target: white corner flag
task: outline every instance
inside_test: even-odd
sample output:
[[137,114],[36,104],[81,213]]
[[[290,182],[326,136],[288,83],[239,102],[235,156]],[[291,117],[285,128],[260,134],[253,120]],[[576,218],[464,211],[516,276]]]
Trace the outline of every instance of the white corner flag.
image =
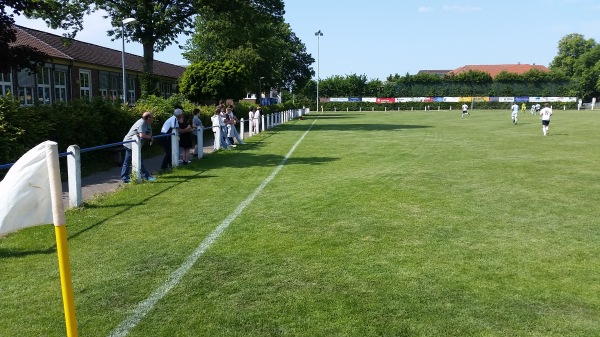
[[58,147],[56,142],[46,141],[31,149],[14,164],[0,183],[0,235],[24,228],[42,224],[54,224],[57,246],[57,250],[67,337],[78,337],[70,264],[68,250],[64,207],[62,203],[62,189],[60,178]]
[[16,231],[20,229],[42,224],[53,224],[53,218],[49,174],[46,152],[48,147],[57,143],[46,141],[31,149],[14,164],[0,183],[0,235]]

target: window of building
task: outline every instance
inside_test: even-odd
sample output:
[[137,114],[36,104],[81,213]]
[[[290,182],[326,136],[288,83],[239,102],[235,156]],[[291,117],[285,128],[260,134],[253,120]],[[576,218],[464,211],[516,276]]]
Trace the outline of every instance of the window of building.
[[54,98],[55,102],[63,102],[67,100],[67,95],[66,97],[67,89],[67,70],[65,66],[65,69],[57,67],[54,71]]
[[80,87],[80,98],[90,100],[91,98],[91,93],[92,89],[91,84],[91,71],[89,70],[81,70],[79,71]]
[[172,91],[173,87],[172,83],[166,82],[160,82],[159,87],[159,89],[164,98],[168,98],[172,95],[173,89]]
[[122,98],[122,74],[113,73],[109,73],[109,92],[112,97],[112,100],[116,102],[118,99]]
[[109,86],[109,73],[105,71],[100,71],[99,74],[99,91],[102,98],[106,99],[108,98]]
[[11,72],[8,72],[4,73],[0,73],[0,94],[3,96],[8,94],[12,92],[12,76]]
[[35,76],[29,73],[29,70],[25,69],[18,72],[17,77],[18,88],[17,89],[17,96],[20,104],[25,105],[33,105],[34,103],[35,78]]
[[127,80],[127,89],[128,95],[127,100],[130,105],[134,105],[136,101],[135,88],[135,83],[136,85],[135,78],[128,75]]
[[37,77],[37,99],[40,104],[49,104],[52,102],[51,95],[51,79],[50,81],[51,68],[46,67],[38,68]]

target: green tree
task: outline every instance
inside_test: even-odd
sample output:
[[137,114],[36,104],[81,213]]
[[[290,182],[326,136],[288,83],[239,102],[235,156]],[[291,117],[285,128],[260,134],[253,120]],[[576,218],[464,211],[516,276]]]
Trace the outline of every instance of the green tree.
[[305,47],[290,29],[289,25],[285,23],[283,18],[284,8],[283,2],[279,0],[255,0],[251,1],[233,0],[227,0],[220,8],[210,7],[203,7],[200,11],[195,24],[195,32],[184,48],[183,56],[192,63],[203,61],[210,61],[228,59],[245,65],[250,75],[246,90],[258,92],[259,81],[265,87],[303,87],[310,79],[314,73],[310,66],[315,61],[306,51]]
[[[75,37],[78,32],[83,29],[83,17],[92,11],[100,9],[105,10],[112,24],[113,28],[106,33],[114,39],[125,39],[141,43],[143,47],[143,63],[144,75],[142,81],[142,91],[144,95],[152,92],[155,88],[153,73],[154,53],[162,51],[168,46],[177,42],[176,37],[181,34],[190,34],[192,30],[194,19],[200,8],[210,7],[219,10],[245,1],[239,0],[198,0],[194,1],[176,0],[162,0],[158,1],[140,0],[126,0],[122,1],[102,0],[52,0],[60,5],[52,12],[37,10],[29,11],[27,15],[45,19],[50,27],[57,28],[69,29],[68,37]],[[123,38],[122,34],[122,20],[131,17],[137,20],[125,26]]]
[[596,45],[577,59],[574,65],[574,77],[577,83],[577,90],[580,96],[588,99],[592,97],[597,97],[600,92],[600,45]]
[[0,72],[6,72],[12,69],[20,70],[23,69],[28,69],[33,72],[46,61],[47,57],[43,52],[29,46],[15,45],[16,39],[16,31],[14,28],[14,15],[19,15],[35,11],[48,13],[52,11],[55,4],[50,1],[43,2],[19,0],[0,0]]
[[223,61],[213,61],[215,62],[201,61],[196,63],[188,67],[182,77],[180,84],[180,91],[192,101],[201,102],[202,100],[213,99],[213,100],[231,98],[236,100],[242,98],[246,93],[244,85],[247,81],[248,74],[244,66],[232,60],[227,60]]
[[575,75],[576,71],[575,67],[578,59],[584,54],[591,50],[597,43],[592,39],[586,40],[582,34],[569,34],[562,38],[558,43],[558,53],[548,67],[555,72],[563,72],[567,77],[572,77]]

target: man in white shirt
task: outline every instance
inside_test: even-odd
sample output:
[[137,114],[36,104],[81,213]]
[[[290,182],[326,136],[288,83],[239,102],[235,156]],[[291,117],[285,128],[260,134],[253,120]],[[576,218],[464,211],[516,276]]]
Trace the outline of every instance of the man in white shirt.
[[517,118],[519,110],[519,106],[515,103],[513,103],[513,104],[511,107],[512,114],[511,115],[512,120],[514,125],[517,125]]
[[[177,129],[178,133],[189,132],[193,131],[190,124],[186,129],[179,129],[179,124],[183,119],[183,110],[180,108],[176,108],[174,111],[173,116],[169,117],[164,123],[160,131],[162,135],[171,134],[173,129]],[[165,151],[165,156],[161,165],[161,169],[167,169],[171,167],[172,156],[172,152],[171,137],[161,137],[160,140],[163,147]]]
[[253,117],[254,123],[253,121],[254,130],[253,134],[258,134],[260,133],[261,113],[261,106],[258,106],[255,112],[254,113]]
[[548,103],[545,103],[545,104],[544,108],[540,110],[540,114],[542,117],[542,129],[544,136],[548,135],[549,133],[548,129],[549,127],[550,121],[550,117],[552,114],[552,109],[550,108]]
[[470,115],[468,111],[468,106],[465,102],[462,106],[462,113],[461,118],[464,118],[465,113],[466,115]]

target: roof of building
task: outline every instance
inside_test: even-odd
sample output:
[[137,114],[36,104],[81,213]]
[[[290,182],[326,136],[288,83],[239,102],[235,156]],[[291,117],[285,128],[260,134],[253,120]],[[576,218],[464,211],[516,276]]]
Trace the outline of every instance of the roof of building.
[[[20,26],[15,26],[17,33],[17,38],[16,45],[27,45],[35,48],[47,54],[52,58],[57,58],[121,69],[122,65],[122,51],[108,48],[76,40],[69,40],[65,44],[65,38],[62,36]],[[162,61],[154,60],[153,65],[153,71],[155,75],[176,78],[181,77],[186,67],[170,64]],[[128,53],[125,53],[125,64],[127,70],[139,72],[143,72],[143,57]]]
[[421,70],[417,73],[420,74],[424,73],[434,75],[443,76],[447,74],[453,70]]
[[511,73],[522,74],[529,71],[533,69],[539,70],[543,72],[547,72],[550,70],[548,68],[542,65],[531,64],[522,64],[511,64],[489,65],[466,65],[453,70],[450,72],[456,75],[462,73],[467,72],[470,70],[476,70],[489,73],[493,79],[497,75],[501,72],[504,71]]

